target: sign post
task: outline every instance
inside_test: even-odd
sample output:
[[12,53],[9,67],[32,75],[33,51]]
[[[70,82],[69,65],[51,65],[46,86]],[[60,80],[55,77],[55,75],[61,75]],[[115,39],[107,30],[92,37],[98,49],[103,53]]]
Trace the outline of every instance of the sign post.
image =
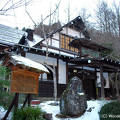
[[12,78],[10,87],[10,91],[14,93],[15,93],[15,97],[13,99],[11,104],[8,109],[8,110],[5,115],[3,119],[1,120],[6,120],[6,119],[8,116],[10,112],[13,107],[13,105],[16,110],[18,106],[19,93],[23,93],[28,95],[27,96],[23,104],[23,105],[22,109],[25,105],[27,101],[28,103],[28,107],[30,104],[30,94],[38,94],[39,84],[39,75],[45,72],[48,73],[49,73],[49,72],[46,67],[45,67],[41,64],[24,57],[16,55],[12,55],[14,56],[11,56],[11,60],[10,61],[6,58],[8,63],[8,61],[11,63],[9,63],[12,69]]
[[39,81],[39,74],[41,73],[37,73],[29,71],[24,69],[20,69],[20,68],[14,66],[12,69],[12,75],[11,86],[10,88],[11,92],[18,93],[33,94],[38,94],[38,89],[39,85],[38,87]]

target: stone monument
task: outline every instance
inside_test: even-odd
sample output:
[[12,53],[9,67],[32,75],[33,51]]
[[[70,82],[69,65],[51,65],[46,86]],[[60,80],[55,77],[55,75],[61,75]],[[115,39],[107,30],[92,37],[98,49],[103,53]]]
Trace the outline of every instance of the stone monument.
[[78,116],[82,115],[85,111],[87,107],[87,102],[83,88],[82,83],[82,82],[79,78],[75,76],[76,77],[73,77],[70,81],[70,82],[67,87],[67,88],[63,93],[60,99],[60,110],[61,114],[65,115],[66,116],[72,116],[70,117]]

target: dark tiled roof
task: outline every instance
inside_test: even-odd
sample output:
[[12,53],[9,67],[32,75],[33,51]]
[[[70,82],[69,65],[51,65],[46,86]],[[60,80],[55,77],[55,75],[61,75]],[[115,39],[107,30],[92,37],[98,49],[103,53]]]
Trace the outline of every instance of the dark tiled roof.
[[80,47],[84,47],[92,50],[101,52],[107,50],[105,51],[110,51],[110,49],[106,47],[103,46],[91,41],[91,40],[84,38],[75,38],[74,40],[70,42],[69,46],[74,47],[79,49]]
[[19,43],[20,40],[25,33],[26,32],[20,31],[22,30],[18,30],[14,28],[13,28],[0,24],[0,44],[9,45],[13,45]]

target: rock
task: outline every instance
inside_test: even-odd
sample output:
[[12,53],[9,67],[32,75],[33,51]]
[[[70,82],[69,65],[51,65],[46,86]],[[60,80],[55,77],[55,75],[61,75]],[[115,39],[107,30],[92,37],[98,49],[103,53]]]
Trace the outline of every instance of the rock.
[[90,108],[87,110],[85,111],[90,112],[91,112],[93,108],[94,109],[96,107],[92,107]]
[[54,120],[52,118],[52,114],[46,113],[47,114],[43,115],[43,119],[44,118],[47,120]]
[[93,111],[92,110],[92,108],[90,108],[86,111],[89,112]]
[[68,116],[73,116],[71,117],[78,116],[82,115],[85,111],[87,107],[87,102],[83,89],[82,85],[82,81],[77,77],[76,76],[72,78],[67,88],[63,93],[60,99],[60,110],[61,114]]

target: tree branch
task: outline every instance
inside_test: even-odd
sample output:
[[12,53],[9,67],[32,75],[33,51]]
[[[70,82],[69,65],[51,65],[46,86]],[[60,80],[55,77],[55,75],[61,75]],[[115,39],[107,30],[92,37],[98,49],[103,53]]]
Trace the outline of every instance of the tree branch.
[[[6,2],[5,3],[1,9],[0,10],[0,15],[3,15],[8,11],[12,9],[16,9],[25,5],[25,6],[29,5],[32,0],[28,0],[26,3],[24,0],[20,0],[16,2],[13,3],[12,0],[9,0]],[[7,5],[10,4],[11,1],[12,3],[12,5]]]

